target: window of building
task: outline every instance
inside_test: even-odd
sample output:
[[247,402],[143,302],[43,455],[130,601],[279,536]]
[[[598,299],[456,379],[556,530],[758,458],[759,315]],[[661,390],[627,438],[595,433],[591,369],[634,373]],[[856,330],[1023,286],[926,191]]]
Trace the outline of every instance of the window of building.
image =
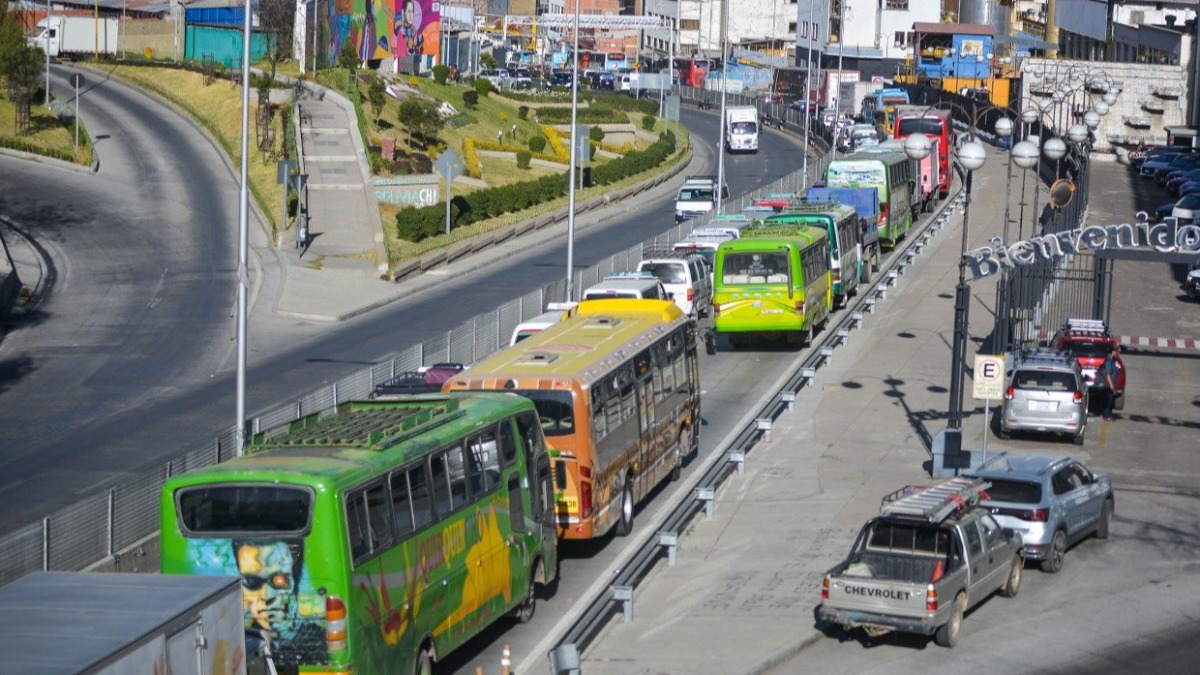
[[889,10],[909,10],[909,0],[885,0],[885,4],[884,9]]

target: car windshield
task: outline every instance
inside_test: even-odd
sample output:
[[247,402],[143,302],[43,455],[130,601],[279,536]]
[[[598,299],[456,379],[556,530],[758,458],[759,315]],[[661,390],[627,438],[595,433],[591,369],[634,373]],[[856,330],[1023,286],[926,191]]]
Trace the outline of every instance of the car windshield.
[[1064,344],[1064,349],[1073,355],[1087,357],[1105,357],[1110,351],[1110,347],[1107,343],[1101,342],[1071,341]]
[[1042,495],[1041,484],[1034,482],[988,478],[992,485],[986,492],[986,499],[990,501],[1031,504],[1040,503]]
[[1076,392],[1075,376],[1068,372],[1045,370],[1016,370],[1011,381],[1014,388],[1022,390],[1034,390],[1068,392]]
[[645,271],[651,273],[665,284],[682,284],[687,282],[686,271],[682,263],[645,263],[639,267],[639,271]]
[[880,521],[873,526],[866,547],[879,550],[915,552],[938,555],[943,555],[949,551],[950,539],[948,531],[926,525]]
[[680,191],[678,199],[685,201],[711,201],[713,197],[713,190],[686,189]]

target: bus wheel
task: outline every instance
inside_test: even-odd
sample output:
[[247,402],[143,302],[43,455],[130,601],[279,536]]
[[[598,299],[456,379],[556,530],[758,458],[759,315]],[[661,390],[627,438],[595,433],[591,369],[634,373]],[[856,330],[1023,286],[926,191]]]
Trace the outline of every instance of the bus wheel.
[[415,675],[432,675],[432,659],[428,647],[422,646],[417,655],[414,671]]
[[632,486],[632,477],[627,477],[621,499],[620,510],[620,519],[616,529],[619,536],[627,536],[631,534],[633,529],[634,505]]
[[516,622],[523,624],[528,623],[533,619],[536,609],[536,588],[537,580],[543,576],[542,561],[539,559],[530,571],[527,596],[517,607],[513,615]]

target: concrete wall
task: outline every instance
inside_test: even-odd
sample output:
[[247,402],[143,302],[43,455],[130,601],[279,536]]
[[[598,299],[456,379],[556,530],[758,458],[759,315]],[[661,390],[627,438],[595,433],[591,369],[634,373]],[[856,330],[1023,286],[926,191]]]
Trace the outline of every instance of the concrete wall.
[[[1068,104],[1072,101],[1088,109],[1103,95],[1084,91],[1082,85],[1088,73],[1098,81],[1112,81],[1120,90],[1117,100],[1096,130],[1095,151],[1110,151],[1115,147],[1144,140],[1148,145],[1166,143],[1166,127],[1184,125],[1188,119],[1189,85],[1187,68],[1181,66],[1126,63],[1099,63],[1080,61],[1029,59],[1022,65],[1022,110],[1034,102],[1048,102],[1047,121],[1058,121],[1063,134],[1071,124],[1081,120],[1072,118]],[[1051,98],[1034,94],[1038,88],[1051,83],[1058,83],[1071,89],[1069,98],[1056,106]]]

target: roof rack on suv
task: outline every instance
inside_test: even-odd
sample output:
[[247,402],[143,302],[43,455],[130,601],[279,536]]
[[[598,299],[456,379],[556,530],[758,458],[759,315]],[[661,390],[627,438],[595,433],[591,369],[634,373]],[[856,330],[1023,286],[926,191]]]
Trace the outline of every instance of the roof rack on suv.
[[1037,347],[1020,352],[1016,360],[1018,365],[1030,365],[1038,362],[1060,364],[1070,360],[1070,355],[1063,351],[1057,350],[1051,347]]
[[990,482],[965,478],[956,478],[931,486],[918,486],[910,485],[884,497],[881,504],[881,513],[885,515],[914,518],[931,523],[938,523],[960,510],[978,503],[986,489],[990,487]]
[[1086,319],[1070,318],[1064,323],[1063,332],[1069,331],[1079,333],[1093,333],[1107,336],[1109,333],[1109,329],[1103,320],[1095,319]]
[[686,259],[697,254],[692,250],[674,248],[671,246],[648,246],[643,248],[641,259],[646,260],[657,258],[666,259]]

